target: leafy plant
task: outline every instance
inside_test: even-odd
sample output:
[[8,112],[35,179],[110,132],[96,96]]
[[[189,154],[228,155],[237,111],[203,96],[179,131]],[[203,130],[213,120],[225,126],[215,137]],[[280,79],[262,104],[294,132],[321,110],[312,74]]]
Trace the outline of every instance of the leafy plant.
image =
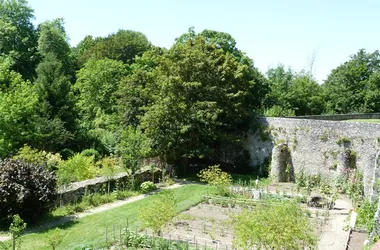
[[12,159],[19,160],[17,159],[24,160],[29,163],[36,165],[46,166],[49,170],[56,170],[58,166],[61,161],[61,157],[59,153],[54,154],[49,152],[44,151],[40,151],[36,149],[34,149],[27,145],[24,145]]
[[65,233],[62,229],[58,228],[55,228],[53,233],[49,234],[47,237],[47,242],[48,244],[51,248],[53,250],[57,249],[57,248],[61,243],[64,237],[65,237]]
[[158,188],[156,186],[153,182],[149,181],[145,181],[147,182],[143,182],[140,186],[141,190],[143,193],[147,193],[152,191]]
[[9,231],[11,235],[12,239],[12,249],[15,250],[17,247],[17,249],[21,249],[21,244],[20,237],[22,233],[25,229],[27,225],[21,217],[17,214],[13,216],[12,223],[10,224]]
[[59,164],[57,173],[58,177],[58,184],[61,185],[68,184],[71,182],[84,180],[94,178],[96,175],[97,170],[96,169],[92,157],[84,156],[80,154],[77,154],[65,161],[63,161]]
[[262,203],[258,204],[255,209],[249,210],[244,210],[239,214],[236,217],[233,224],[235,236],[234,243],[235,247],[242,249],[256,248],[265,249],[302,249],[315,247],[317,243],[317,239],[313,232],[313,226],[305,211],[294,201],[282,201],[284,202],[266,204]]
[[92,157],[94,161],[95,162],[99,160],[100,160],[100,155],[98,151],[96,149],[90,148],[91,149],[86,149],[81,152],[81,155],[88,157]]
[[230,194],[229,187],[232,183],[232,179],[231,175],[227,173],[222,171],[219,166],[220,165],[214,165],[200,171],[201,172],[197,175],[199,176],[201,181],[205,182],[214,187],[216,187],[217,193],[221,195],[227,196]]
[[351,141],[350,139],[344,136],[341,137],[340,137],[336,140],[336,144],[341,145],[341,144],[350,143]]
[[366,199],[357,210],[356,227],[361,228],[365,228],[368,232],[372,232],[373,229],[375,225],[375,215],[377,208],[377,203],[375,202],[371,202],[370,200]]
[[165,190],[158,194],[157,200],[153,202],[154,203],[147,207],[140,208],[140,218],[144,223],[146,227],[150,228],[158,235],[160,235],[162,229],[167,223],[173,219],[176,214],[175,207],[176,209],[176,201],[173,192]]
[[30,220],[34,219],[39,215],[49,209],[49,205],[55,200],[56,194],[56,177],[54,173],[41,166],[30,164],[22,160],[15,160],[7,159],[0,161],[0,218],[4,218],[10,215],[18,214],[22,217]]

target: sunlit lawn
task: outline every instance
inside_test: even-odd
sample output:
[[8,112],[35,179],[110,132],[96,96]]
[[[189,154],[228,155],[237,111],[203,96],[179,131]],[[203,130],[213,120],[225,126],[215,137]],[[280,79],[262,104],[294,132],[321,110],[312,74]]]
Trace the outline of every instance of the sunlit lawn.
[[[106,227],[111,228],[114,224],[118,229],[120,224],[126,225],[128,219],[129,228],[135,229],[133,228],[141,229],[142,225],[139,219],[139,210],[151,204],[157,197],[157,195],[151,195],[141,200],[130,203],[123,206],[99,213],[82,218],[74,222],[71,222],[61,227],[66,234],[62,242],[57,249],[73,249],[87,245],[92,245],[98,247],[105,246],[105,235]],[[208,193],[208,187],[204,185],[199,185],[194,184],[190,185],[187,185],[173,190],[177,201],[178,201],[177,208],[178,211],[186,210],[201,201],[201,196]],[[48,236],[52,234],[54,229],[51,229],[43,232],[30,234],[22,236],[22,249],[50,249],[47,240]]]

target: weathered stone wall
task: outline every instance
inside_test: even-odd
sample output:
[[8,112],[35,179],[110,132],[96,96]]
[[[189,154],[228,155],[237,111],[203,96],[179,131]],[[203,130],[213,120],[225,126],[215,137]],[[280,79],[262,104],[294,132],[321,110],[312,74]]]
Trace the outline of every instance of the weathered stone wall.
[[[56,203],[60,205],[77,202],[81,200],[84,195],[89,194],[98,193],[102,193],[106,191],[105,188],[108,188],[108,179],[104,177],[98,177],[93,179],[72,183],[65,187],[60,188],[58,191],[58,195]],[[130,184],[129,177],[129,173],[119,173],[114,176],[110,182],[110,192],[114,191],[116,181],[120,184],[126,186]],[[135,182],[138,184],[143,182],[152,180],[151,171],[143,171],[135,174]],[[155,173],[155,182],[158,182],[158,180],[161,175],[161,171],[157,169]]]
[[332,121],[309,120],[288,118],[262,118],[260,121],[260,129],[248,138],[246,148],[250,152],[251,160],[250,165],[254,166],[262,164],[270,156],[275,145],[286,144],[290,150],[292,165],[296,174],[301,168],[310,173],[320,173],[326,176],[335,176],[341,169],[351,163],[347,161],[347,156],[352,156],[358,169],[363,172],[365,193],[367,196],[372,195],[372,189],[375,178],[379,173],[375,168],[376,155],[379,150],[380,134],[380,124],[350,122]]

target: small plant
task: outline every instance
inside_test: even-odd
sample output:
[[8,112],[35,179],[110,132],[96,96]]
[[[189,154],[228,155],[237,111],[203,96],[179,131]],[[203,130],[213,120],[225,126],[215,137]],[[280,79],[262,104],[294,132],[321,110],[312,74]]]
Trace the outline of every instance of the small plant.
[[47,237],[47,242],[48,244],[51,248],[53,250],[57,249],[57,248],[61,243],[63,239],[65,236],[65,234],[63,230],[59,228],[55,228],[53,233],[49,234]]
[[351,141],[350,139],[344,136],[341,137],[340,137],[336,140],[336,144],[340,145],[348,143],[352,142]]
[[84,180],[94,178],[97,171],[94,165],[93,159],[92,157],[84,156],[80,154],[77,154],[65,161],[63,161],[59,164],[57,173],[58,177],[58,184],[61,185],[69,184],[71,182]]
[[173,219],[176,214],[175,207],[176,209],[176,201],[174,196],[172,192],[166,190],[158,194],[158,198],[152,205],[140,209],[140,217],[147,227],[152,229],[157,235],[160,235],[163,227],[169,222]]
[[326,129],[324,129],[322,134],[320,138],[321,141],[326,142],[329,138],[329,137],[328,133]]
[[371,203],[370,200],[366,199],[357,210],[357,215],[356,226],[359,228],[365,228],[368,232],[372,232],[373,229],[375,225],[375,215],[377,208],[377,203],[375,202]]
[[140,186],[141,190],[141,192],[146,193],[148,193],[152,191],[157,189],[157,187],[154,183],[150,181],[145,181],[147,182],[143,182]]
[[21,217],[17,214],[13,216],[12,223],[10,224],[9,231],[11,235],[12,239],[12,249],[15,250],[17,247],[17,249],[21,249],[21,244],[20,237],[22,233],[25,229],[27,225]]

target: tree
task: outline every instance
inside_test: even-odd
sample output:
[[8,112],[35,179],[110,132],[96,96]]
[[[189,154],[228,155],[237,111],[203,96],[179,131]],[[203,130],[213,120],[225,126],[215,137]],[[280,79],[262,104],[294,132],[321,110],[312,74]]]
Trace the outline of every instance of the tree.
[[[47,144],[44,142],[40,145],[34,147],[50,150],[57,151],[69,143],[73,138],[76,128],[75,120],[76,116],[74,109],[74,97],[71,88],[71,81],[73,77],[70,72],[73,70],[70,57],[70,48],[67,41],[67,37],[63,27],[63,19],[56,19],[56,20],[44,22],[39,26],[40,30],[40,36],[38,42],[38,46],[39,52],[43,58],[36,70],[37,74],[37,78],[35,82],[40,104],[40,114],[39,118],[40,122],[44,122],[45,126],[42,133],[47,135],[54,134],[59,140],[51,141],[56,143],[51,143]],[[41,141],[46,141],[44,137]]]
[[117,101],[116,90],[117,92],[121,80],[128,72],[125,66],[122,62],[110,59],[104,59],[98,60],[90,59],[78,73],[78,78],[74,88],[79,94],[77,106],[83,119],[90,120],[94,120],[100,114],[111,115],[117,111],[115,108]]
[[267,73],[267,77],[270,89],[265,101],[265,108],[267,109],[266,113],[270,115],[279,116],[289,116],[293,114],[298,115],[316,115],[322,113],[324,108],[322,90],[319,84],[312,78],[311,74],[302,71],[299,73],[294,73],[291,69],[285,70],[284,65],[279,65],[278,67],[269,69]]
[[152,83],[146,83],[146,92],[151,94],[152,99],[148,105],[143,108],[145,112],[140,119],[143,131],[152,141],[152,149],[155,154],[165,158],[196,157],[212,157],[217,158],[222,144],[240,143],[248,131],[251,117],[260,106],[262,101],[263,78],[253,65],[252,61],[245,58],[239,60],[231,53],[220,48],[199,35],[182,42],[178,42],[166,53],[157,59],[157,66],[152,72]]
[[140,56],[146,51],[150,49],[151,45],[144,34],[135,31],[129,30],[119,30],[117,33],[109,35],[108,37],[102,38],[98,38],[94,39],[91,37],[86,37],[80,44],[80,50],[78,56],[78,61],[83,64],[91,58],[98,59],[102,59],[106,58],[110,59],[119,60],[127,64],[132,64],[136,56]]
[[317,239],[313,233],[314,229],[306,213],[298,204],[293,201],[282,201],[284,202],[272,203],[260,203],[251,210],[244,210],[236,216],[233,226],[235,235],[234,244],[237,248],[242,249],[260,248],[261,249],[289,249],[295,250],[315,247],[317,243]]
[[39,61],[39,57],[37,53],[37,43],[38,35],[32,23],[32,19],[34,19],[33,9],[28,6],[26,0],[0,0],[0,56],[10,56],[12,63],[11,69],[21,74],[24,79],[32,80],[35,75],[35,68]]
[[38,97],[36,92],[30,82],[22,79],[21,75],[9,69],[11,64],[9,59],[0,58],[0,158],[4,158],[17,150],[27,142],[34,139],[34,131],[33,121],[38,113]]
[[157,196],[156,200],[152,204],[147,207],[140,208],[140,216],[145,225],[150,228],[159,236],[163,227],[169,222],[173,219],[176,214],[176,201],[173,192],[171,191],[164,190]]
[[380,67],[380,57],[379,50],[368,54],[364,49],[360,49],[356,54],[351,56],[350,60],[339,66],[331,72],[326,81],[324,82],[323,87],[326,100],[326,111],[330,113],[344,113],[367,112],[378,112],[377,106],[373,102],[376,98],[371,91],[376,90],[378,85],[375,74],[379,73]]

